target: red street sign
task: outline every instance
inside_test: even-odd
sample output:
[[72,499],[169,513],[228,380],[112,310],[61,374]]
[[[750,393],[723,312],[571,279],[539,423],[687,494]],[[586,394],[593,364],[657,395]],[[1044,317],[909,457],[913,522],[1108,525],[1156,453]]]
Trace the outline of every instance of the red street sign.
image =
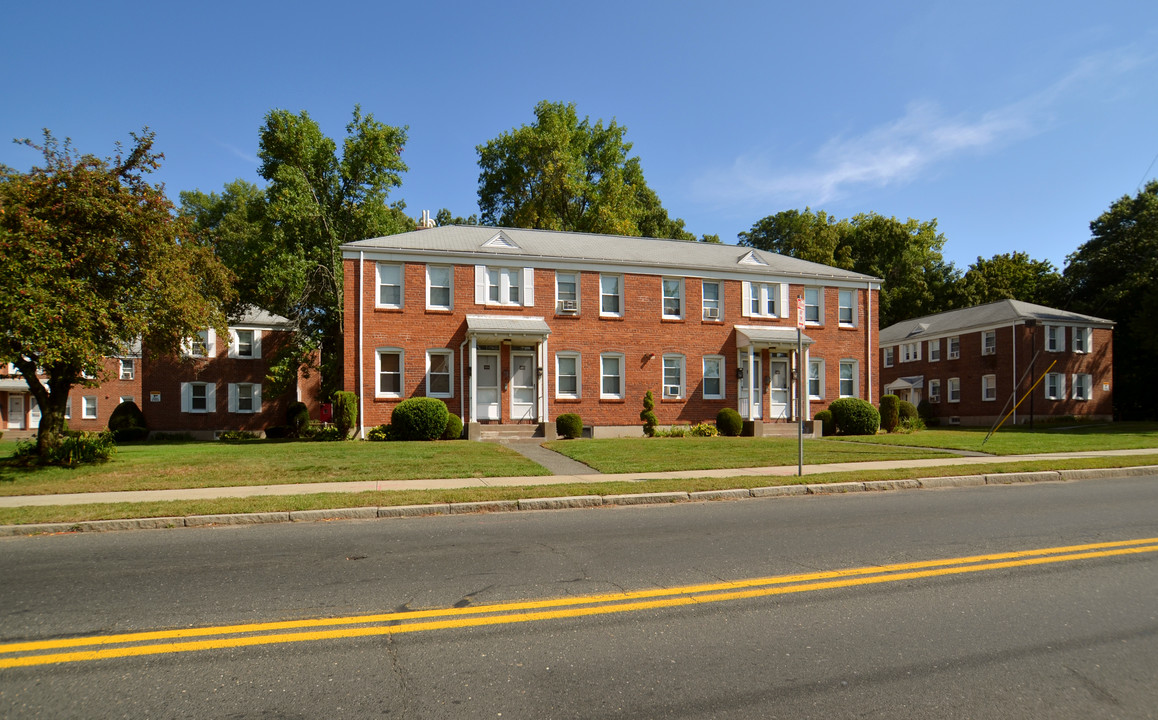
[[797,328],[803,330],[805,326],[805,305],[803,297],[797,297],[796,316],[796,322]]

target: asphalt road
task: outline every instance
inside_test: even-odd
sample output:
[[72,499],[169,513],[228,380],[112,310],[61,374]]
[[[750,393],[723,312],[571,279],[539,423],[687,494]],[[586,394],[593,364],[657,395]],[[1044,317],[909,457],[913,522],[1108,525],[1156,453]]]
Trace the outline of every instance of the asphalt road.
[[[1105,545],[1158,538],[1158,477],[1016,486],[819,496],[646,507],[0,539],[0,717],[449,718],[1158,718],[1158,541]],[[184,638],[88,646],[107,635],[215,627],[197,650]],[[236,624],[351,618],[350,624],[312,628],[318,635],[290,637],[301,629],[236,629]],[[103,658],[69,653],[118,649],[144,646],[148,655]],[[13,666],[11,662],[55,653],[67,662]],[[1007,554],[1077,545],[1099,545],[1085,550]],[[643,606],[618,594],[654,590]],[[64,647],[21,650],[23,644],[51,640]],[[738,582],[803,574],[787,582]],[[214,644],[219,636],[243,639],[232,646]],[[556,601],[531,610],[515,603]],[[175,652],[156,652],[150,643],[164,643]],[[1002,555],[960,563],[961,557]]]

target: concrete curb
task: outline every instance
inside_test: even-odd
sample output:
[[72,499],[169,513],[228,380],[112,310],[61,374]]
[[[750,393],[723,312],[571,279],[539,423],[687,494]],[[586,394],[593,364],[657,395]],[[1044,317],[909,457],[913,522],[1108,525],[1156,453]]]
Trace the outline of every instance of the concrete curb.
[[820,484],[798,484],[755,488],[684,492],[670,492],[599,496],[582,496],[380,507],[346,508],[277,512],[83,521],[71,523],[49,523],[0,526],[0,537],[125,530],[163,529],[181,527],[238,526],[274,523],[431,516],[435,515],[564,509],[697,502],[808,495],[826,495],[852,492],[950,488],[1147,476],[1158,473],[1158,466],[1133,467],[938,477],[930,478]]

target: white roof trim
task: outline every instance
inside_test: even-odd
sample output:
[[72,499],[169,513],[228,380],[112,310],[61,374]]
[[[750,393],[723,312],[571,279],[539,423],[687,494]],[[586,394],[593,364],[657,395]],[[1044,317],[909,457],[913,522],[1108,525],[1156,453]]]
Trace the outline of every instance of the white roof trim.
[[758,256],[754,250],[750,250],[738,259],[737,263],[740,264],[766,266],[769,264]]
[[521,250],[522,248],[512,240],[504,233],[500,231],[481,245],[484,248],[500,248]]

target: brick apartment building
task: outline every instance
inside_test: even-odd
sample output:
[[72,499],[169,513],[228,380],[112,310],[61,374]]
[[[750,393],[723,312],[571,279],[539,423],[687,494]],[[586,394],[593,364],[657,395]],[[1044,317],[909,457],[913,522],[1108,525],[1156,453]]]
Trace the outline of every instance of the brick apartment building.
[[[105,358],[98,386],[72,388],[66,412],[69,429],[95,431],[106,429],[111,412],[124,400],[133,400],[142,410],[150,431],[190,433],[196,437],[211,438],[219,430],[244,430],[261,433],[266,427],[285,424],[287,405],[299,399],[311,406],[311,416],[318,417],[320,378],[316,371],[309,378],[299,377],[297,386],[276,397],[263,390],[271,359],[288,339],[291,323],[283,317],[253,309],[229,325],[229,338],[221,338],[211,329],[188,342],[180,356],[151,352],[137,344],[122,356]],[[0,408],[8,436],[34,436],[40,421],[40,411],[26,384],[12,365],[0,380]]]
[[[645,392],[651,389],[660,425],[712,422],[722,407],[736,408],[756,432],[795,418],[795,367],[807,367],[805,418],[840,396],[872,397],[875,386],[875,342],[879,280],[865,275],[748,248],[726,245],[534,230],[447,226],[345,244],[345,389],[359,394],[362,430],[390,421],[392,409],[403,399],[420,396],[440,398],[468,424],[468,437],[480,437],[489,425],[533,425],[550,437],[558,414],[578,412],[595,437],[641,433],[639,416]],[[796,298],[805,302],[804,353],[797,356]]]
[[[943,424],[990,425],[1018,406],[1008,421],[1018,423],[1063,416],[1103,420],[1112,420],[1112,389],[1113,321],[1013,300],[1003,301],[907,320],[880,330],[880,394],[895,394],[916,404],[925,399]],[[1028,391],[1036,380],[1040,381],[1029,396]]]

